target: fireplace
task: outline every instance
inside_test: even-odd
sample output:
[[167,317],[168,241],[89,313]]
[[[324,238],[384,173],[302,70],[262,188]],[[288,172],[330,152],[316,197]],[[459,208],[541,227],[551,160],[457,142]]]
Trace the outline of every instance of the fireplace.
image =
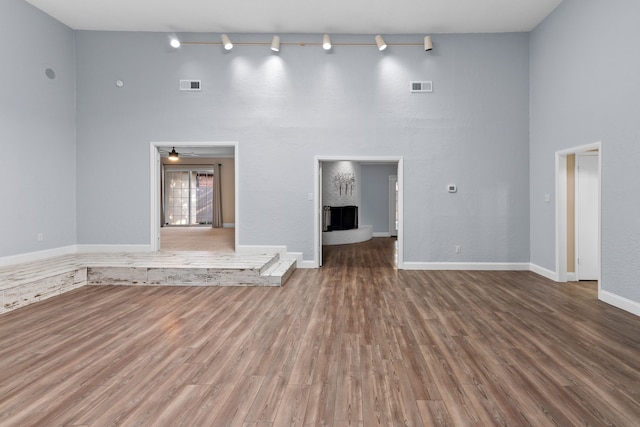
[[340,230],[349,230],[358,228],[358,206],[333,206],[329,207],[325,207],[325,212],[330,211],[329,219],[329,223],[326,228],[327,231]]

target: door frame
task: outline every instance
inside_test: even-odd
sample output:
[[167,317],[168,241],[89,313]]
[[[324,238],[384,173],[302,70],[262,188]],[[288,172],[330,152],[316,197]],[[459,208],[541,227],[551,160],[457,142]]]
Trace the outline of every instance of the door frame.
[[238,142],[186,141],[173,142],[159,141],[151,141],[149,147],[150,193],[150,251],[157,252],[160,248],[160,238],[161,220],[160,216],[161,202],[160,198],[161,178],[161,159],[159,149],[162,147],[175,147],[177,148],[186,147],[234,148],[234,152],[235,186],[234,190],[235,216],[235,231],[234,250],[237,250],[239,243],[239,232],[240,228],[239,217],[239,157]]
[[397,269],[403,269],[403,236],[404,232],[403,221],[403,206],[404,196],[403,188],[404,184],[403,173],[403,156],[315,156],[314,160],[314,257],[313,264],[315,268],[319,268],[322,264],[322,217],[323,213],[321,184],[322,186],[321,166],[321,162],[350,161],[364,163],[397,163],[398,191],[398,230],[397,243],[398,247],[397,260]]
[[398,179],[396,175],[390,175],[388,179],[389,201],[388,212],[389,210],[389,219],[388,223],[389,231],[389,235],[392,237],[397,236],[397,231],[395,228],[396,201],[396,184]]
[[556,190],[555,229],[556,281],[561,282],[567,282],[567,156],[573,154],[578,154],[594,150],[598,150],[598,179],[599,183],[598,196],[598,268],[599,272],[597,281],[598,283],[598,293],[600,293],[602,272],[601,263],[601,219],[602,187],[601,183],[602,179],[602,142],[597,142],[558,151],[555,154],[555,186]]

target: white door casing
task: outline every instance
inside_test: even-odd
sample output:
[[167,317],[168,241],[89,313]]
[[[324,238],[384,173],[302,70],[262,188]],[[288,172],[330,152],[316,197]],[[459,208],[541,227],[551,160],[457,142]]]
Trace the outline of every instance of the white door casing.
[[396,189],[398,180],[396,175],[389,176],[389,232],[389,236],[397,236],[396,221],[397,194]]

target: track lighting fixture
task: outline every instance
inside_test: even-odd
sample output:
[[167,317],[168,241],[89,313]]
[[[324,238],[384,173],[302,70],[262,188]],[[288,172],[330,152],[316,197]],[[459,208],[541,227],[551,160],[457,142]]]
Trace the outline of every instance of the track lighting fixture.
[[[322,45],[323,49],[328,51],[331,50],[333,45],[329,34],[324,34],[321,43],[318,42],[294,41],[281,42],[281,38],[277,35],[273,35],[271,41],[262,39],[257,41],[243,41],[236,43],[241,46],[269,46],[273,52],[279,52],[281,45],[315,46]],[[363,47],[376,46],[379,51],[383,51],[389,46],[399,46],[403,47],[418,46],[422,46],[426,52],[433,50],[433,44],[431,36],[424,36],[423,43],[415,42],[402,43],[402,42],[389,44],[383,39],[382,35],[379,34],[374,37],[375,43],[344,42],[335,44],[338,46],[346,46]],[[227,34],[220,34],[221,42],[209,41],[189,41],[181,42],[175,34],[170,34],[169,39],[170,45],[175,48],[185,45],[222,45],[225,50],[231,50],[234,46]]]
[[172,151],[170,152],[168,156],[169,160],[174,161],[180,160],[179,159],[179,153],[175,151],[175,147],[172,147]]
[[275,52],[279,52],[280,50],[280,37],[274,34],[271,45],[271,50]]
[[170,46],[177,49],[178,48],[181,46],[181,43],[177,36],[174,34],[173,34],[169,36],[169,40]]
[[424,50],[427,51],[431,51],[433,48],[432,39],[431,41],[431,36],[425,36],[424,41]]
[[224,47],[226,50],[230,50],[233,48],[233,44],[231,42],[229,38],[226,34],[222,34],[221,37],[222,42]]
[[326,50],[330,50],[332,46],[330,38],[328,34],[324,34],[323,39],[323,49]]

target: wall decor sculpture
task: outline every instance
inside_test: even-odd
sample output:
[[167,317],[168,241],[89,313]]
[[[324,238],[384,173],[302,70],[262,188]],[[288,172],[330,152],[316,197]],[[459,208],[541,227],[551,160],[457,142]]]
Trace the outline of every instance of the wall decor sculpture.
[[334,180],[334,187],[338,190],[340,195],[347,194],[353,195],[353,189],[355,186],[355,175],[350,172],[340,172],[335,175]]

